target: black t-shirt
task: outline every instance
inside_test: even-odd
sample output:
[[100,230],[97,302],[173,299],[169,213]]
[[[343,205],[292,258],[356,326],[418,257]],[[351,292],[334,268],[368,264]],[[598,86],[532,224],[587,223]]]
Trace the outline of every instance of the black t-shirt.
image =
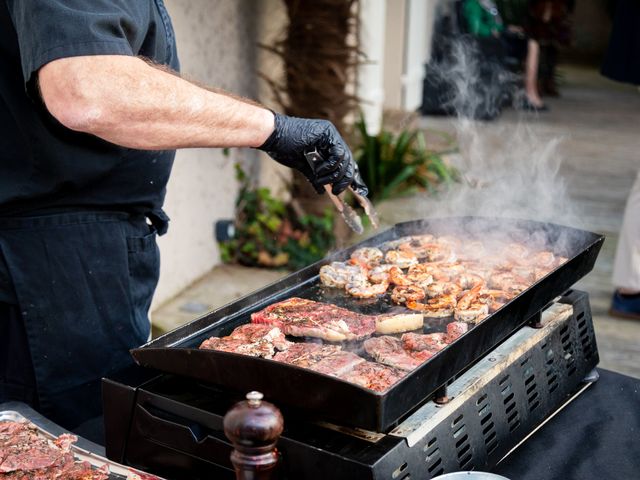
[[34,83],[38,69],[47,63],[59,58],[92,55],[116,55],[143,56],[178,70],[178,63],[171,23],[162,0],[0,0],[0,216],[26,215],[45,210],[88,208],[142,212],[157,211],[162,205],[175,151],[144,151],[120,147],[91,135],[75,132],[64,127],[47,112],[37,95]]

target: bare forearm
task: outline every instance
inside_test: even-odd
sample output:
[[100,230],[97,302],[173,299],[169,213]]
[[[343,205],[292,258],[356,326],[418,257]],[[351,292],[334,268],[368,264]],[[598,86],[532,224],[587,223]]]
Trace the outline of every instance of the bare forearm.
[[141,149],[170,149],[192,147],[255,147],[261,145],[274,129],[272,112],[251,103],[200,87],[177,76],[148,64],[139,58],[123,56],[97,56],[60,59],[46,65],[39,71],[39,81],[42,97],[49,111],[68,128],[92,134],[118,145]]

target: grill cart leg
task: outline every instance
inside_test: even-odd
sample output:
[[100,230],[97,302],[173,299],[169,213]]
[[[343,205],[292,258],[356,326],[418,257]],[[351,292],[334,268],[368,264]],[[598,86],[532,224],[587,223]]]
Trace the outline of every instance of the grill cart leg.
[[231,455],[231,460],[235,468],[237,480],[269,480],[273,478],[274,471],[278,461],[278,453],[275,446],[283,430],[283,418],[280,411],[272,404],[262,401],[263,393],[253,391],[246,395],[247,400],[237,403],[225,416],[223,422],[225,434],[233,444],[234,449]]
[[586,374],[583,380],[583,383],[593,383],[597,382],[599,378],[599,374],[596,368],[592,369],[587,375]]

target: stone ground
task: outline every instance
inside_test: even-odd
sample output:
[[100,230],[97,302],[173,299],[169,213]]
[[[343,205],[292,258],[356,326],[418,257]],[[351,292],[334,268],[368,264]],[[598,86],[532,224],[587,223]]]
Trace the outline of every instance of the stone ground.
[[[593,272],[575,286],[589,292],[599,347],[602,367],[640,378],[640,322],[617,319],[607,315],[612,290],[611,269],[626,199],[640,165],[640,129],[640,93],[636,88],[611,82],[603,78],[593,69],[572,66],[561,69],[564,80],[561,98],[548,100],[550,111],[535,115],[524,116],[511,110],[506,110],[498,120],[478,127],[488,131],[507,127],[523,120],[543,141],[559,136],[564,137],[558,148],[563,162],[559,173],[566,183],[569,200],[580,214],[581,228],[605,234],[606,240]],[[215,269],[176,297],[153,312],[154,335],[167,331],[278,279],[285,273],[279,272],[224,265]],[[381,204],[379,210],[384,223],[389,224],[422,216],[428,199],[414,197]],[[427,117],[420,119],[420,126],[453,132],[451,119]],[[493,148],[501,148],[499,141]]]

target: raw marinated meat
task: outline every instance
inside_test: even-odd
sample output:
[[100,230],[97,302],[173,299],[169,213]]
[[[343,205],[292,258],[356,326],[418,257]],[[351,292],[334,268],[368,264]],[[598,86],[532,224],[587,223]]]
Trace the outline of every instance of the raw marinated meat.
[[361,386],[379,392],[383,392],[387,390],[394,384],[406,375],[404,371],[374,362],[365,361],[355,366],[354,368],[340,376],[341,379]]
[[403,370],[410,371],[416,368],[432,356],[434,352],[429,350],[419,351],[411,351],[404,348],[402,341],[394,337],[388,336],[381,336],[368,339],[364,343],[364,347],[367,353],[373,357],[377,362]]
[[0,421],[0,477],[4,480],[108,480],[108,465],[96,470],[87,462],[77,462],[70,449],[72,444],[77,441],[77,437],[67,434],[63,434],[57,439],[52,441],[40,434],[35,426],[26,422]]
[[272,358],[277,350],[281,351],[287,349],[291,343],[287,341],[279,328],[271,325],[249,324],[238,326],[229,336],[223,337],[212,337],[202,342],[199,348],[238,353],[253,356],[267,358]]
[[258,312],[251,314],[252,323],[273,325],[280,328],[284,334],[301,337],[314,337],[336,342],[341,341],[362,339],[372,334],[376,327],[375,316],[361,314],[330,304],[295,297],[273,304]]

